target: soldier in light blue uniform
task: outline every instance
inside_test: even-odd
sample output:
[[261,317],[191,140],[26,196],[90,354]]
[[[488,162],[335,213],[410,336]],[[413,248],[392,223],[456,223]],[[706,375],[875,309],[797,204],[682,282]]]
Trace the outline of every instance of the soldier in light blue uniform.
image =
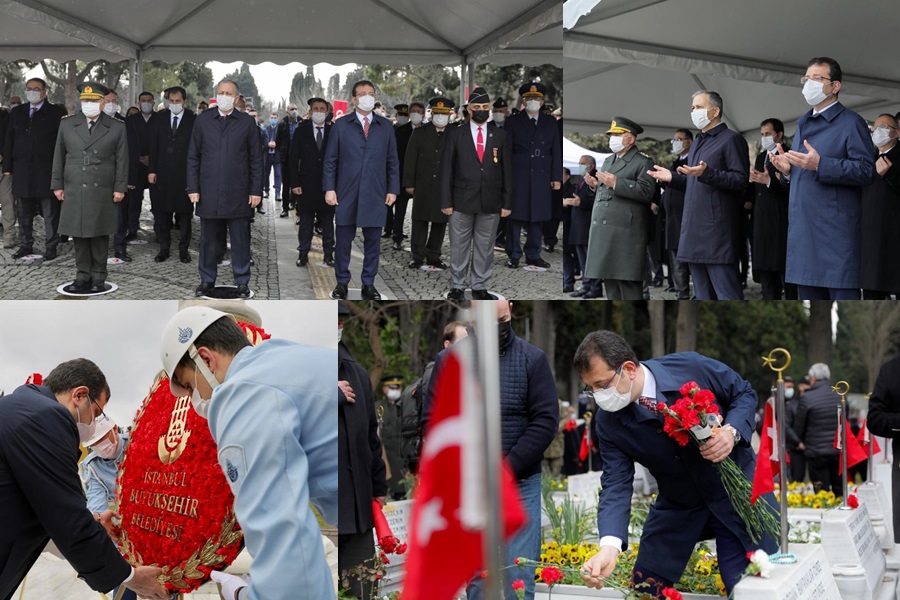
[[336,596],[330,569],[326,563],[319,525],[308,503],[314,504],[326,522],[336,524],[338,507],[337,396],[333,388],[337,377],[337,351],[278,340],[268,340],[253,348],[231,315],[207,307],[193,306],[180,311],[165,328],[162,344],[162,359],[174,396],[191,395],[195,411],[207,420],[218,449],[219,461],[235,496],[235,511],[253,561],[250,581],[217,572],[212,577],[221,584],[224,597],[245,600],[332,599]]

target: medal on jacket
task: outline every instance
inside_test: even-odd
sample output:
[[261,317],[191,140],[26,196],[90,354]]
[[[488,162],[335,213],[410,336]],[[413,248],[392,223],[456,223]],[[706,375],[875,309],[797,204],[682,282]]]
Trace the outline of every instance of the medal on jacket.
[[493,150],[493,161],[495,164],[499,162],[498,159],[498,148],[494,147],[496,148],[491,149]]

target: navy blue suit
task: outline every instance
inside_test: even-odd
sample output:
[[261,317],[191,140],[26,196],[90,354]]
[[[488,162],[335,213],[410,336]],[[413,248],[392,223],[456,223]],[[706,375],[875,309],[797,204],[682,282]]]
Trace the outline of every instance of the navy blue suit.
[[368,139],[364,135],[364,130],[357,113],[353,112],[335,121],[326,147],[323,169],[323,190],[336,192],[338,204],[336,208],[335,271],[337,282],[347,284],[351,278],[349,267],[352,241],[358,228],[362,228],[365,242],[363,271],[361,277],[362,285],[372,285],[378,269],[380,250],[380,231],[384,226],[387,212],[386,197],[387,193],[400,194],[399,162],[394,129],[389,119],[371,113]]
[[[728,588],[734,584],[747,563],[744,553],[759,548],[750,539],[741,520],[733,510],[716,467],[701,456],[697,444],[692,441],[682,448],[662,430],[662,417],[634,402],[614,413],[599,411],[594,421],[602,463],[601,490],[599,498],[598,523],[600,537],[610,535],[627,541],[635,462],[639,462],[653,474],[659,484],[659,495],[650,510],[642,535],[637,564],[665,580],[677,581],[685,568],[695,544],[715,532],[721,568]],[[742,438],[731,452],[731,457],[752,481],[756,457],[749,443],[754,426],[757,397],[750,384],[724,363],[693,353],[678,353],[643,362],[656,379],[657,392],[655,401],[672,404],[680,398],[679,388],[689,381],[696,381],[701,387],[714,393],[725,423],[734,426]],[[776,552],[777,540],[766,538],[761,545],[768,552]],[[776,512],[773,494],[765,496]]]

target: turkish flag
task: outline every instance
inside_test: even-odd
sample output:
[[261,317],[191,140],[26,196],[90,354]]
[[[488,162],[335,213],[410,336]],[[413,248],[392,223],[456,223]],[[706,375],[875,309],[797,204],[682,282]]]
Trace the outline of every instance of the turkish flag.
[[589,422],[586,422],[584,428],[584,433],[582,437],[581,444],[579,451],[579,457],[580,461],[584,462],[588,457],[591,447],[593,444],[590,438],[589,426]]
[[[476,433],[483,430],[484,411],[474,373],[468,340],[462,340],[449,352],[436,376],[432,420],[423,443],[419,469],[420,482],[416,489],[410,529],[406,576],[402,593],[403,600],[450,600],[463,584],[484,567],[483,535],[487,520],[495,517],[486,513],[487,499],[484,440]],[[524,524],[526,518],[513,475],[504,461],[501,476],[502,527],[504,539],[508,539]]]
[[332,102],[334,113],[334,120],[336,120],[347,113],[348,109],[348,102],[346,101],[333,100]]
[[881,450],[876,438],[871,435],[867,427],[867,421],[864,419],[857,438],[864,450],[868,453],[870,443],[874,443],[873,454],[878,454]]
[[751,493],[751,504],[755,505],[757,500],[760,496],[774,491],[774,477],[780,473],[780,465],[778,439],[778,426],[775,418],[773,401],[769,400],[766,404],[764,420]]
[[[856,437],[852,433],[849,422],[844,421],[847,444],[847,464],[848,468],[852,467],[868,458],[867,452]],[[839,419],[839,424],[835,434],[835,438],[833,446],[837,449],[841,450],[840,435],[840,416]],[[843,460],[838,460],[839,474],[843,474]]]

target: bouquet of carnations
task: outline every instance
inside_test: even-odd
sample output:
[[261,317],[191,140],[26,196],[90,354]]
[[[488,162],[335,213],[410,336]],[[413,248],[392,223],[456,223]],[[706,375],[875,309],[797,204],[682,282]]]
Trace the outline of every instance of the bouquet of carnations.
[[[680,445],[685,446],[692,438],[700,447],[704,446],[709,438],[718,433],[714,428],[718,429],[723,421],[713,393],[707,389],[701,389],[698,383],[692,381],[685,384],[680,388],[681,398],[670,406],[660,401],[656,407],[659,413],[664,416],[664,431]],[[735,511],[742,518],[752,542],[757,543],[767,534],[779,540],[780,523],[766,502],[750,503],[752,483],[730,456],[720,462],[714,463],[720,474],[727,494]]]

